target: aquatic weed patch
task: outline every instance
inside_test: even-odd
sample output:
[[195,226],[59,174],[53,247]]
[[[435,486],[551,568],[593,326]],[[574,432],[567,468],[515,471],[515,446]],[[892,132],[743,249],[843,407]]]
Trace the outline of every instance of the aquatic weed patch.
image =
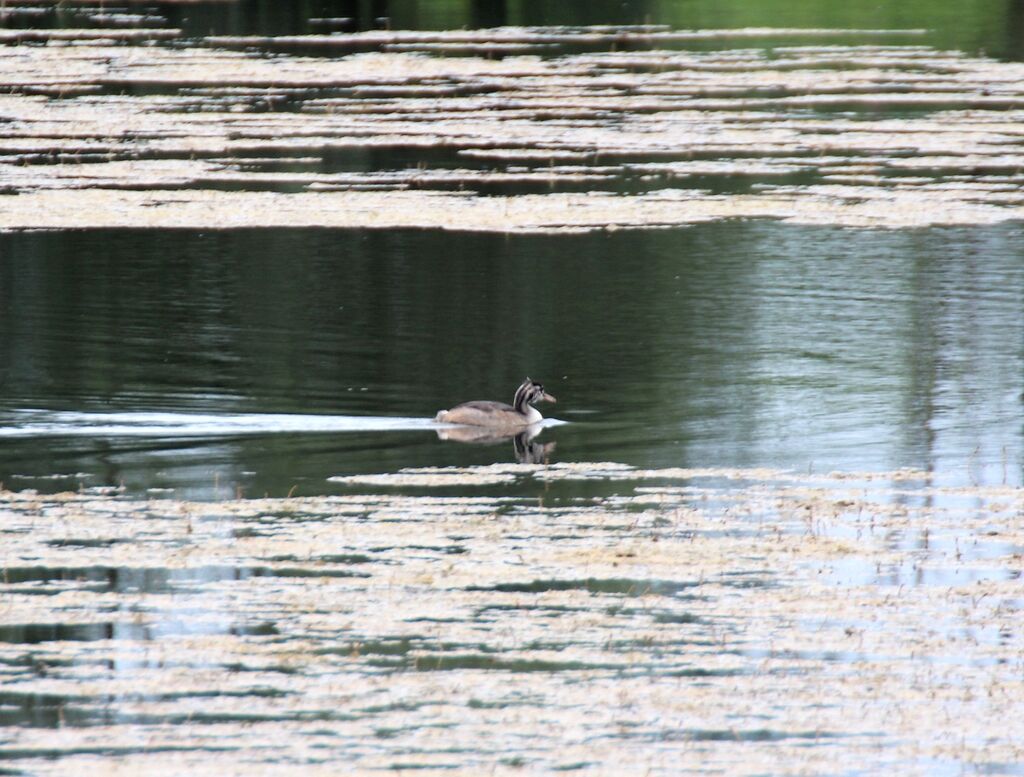
[[[887,228],[990,223],[1022,218],[1023,66],[918,45],[912,31],[800,30],[701,30],[585,28],[536,28],[435,32],[381,31],[352,34],[178,40],[179,30],[5,30],[0,39],[0,109],[6,121],[0,152],[0,191],[4,228],[183,227],[202,229],[305,226],[372,228],[414,227],[503,232],[570,232],[623,228],[658,228],[737,218],[767,218],[795,223]],[[75,45],[23,45],[29,39]]]
[[[544,769],[619,770],[641,763],[654,774],[709,767],[743,772],[770,760],[827,773],[854,759],[873,770],[913,770],[939,759],[962,765],[1018,762],[1016,734],[997,722],[1024,712],[1019,659],[1024,492],[1012,486],[947,487],[915,472],[803,474],[766,470],[636,469],[609,462],[516,468],[522,488],[550,489],[552,476],[616,482],[617,497],[576,498],[571,509],[525,496],[509,498],[501,482],[477,486],[474,497],[435,496],[431,484],[394,490],[383,473],[373,480],[384,491],[315,498],[241,500],[207,503],[69,494],[2,493],[0,520],[17,531],[5,535],[9,575],[0,585],[4,600],[0,660],[9,705],[3,707],[0,755],[14,767],[41,773],[67,772],[92,759],[158,772],[214,763],[268,764],[295,772],[343,760],[362,770],[379,769],[401,758],[429,770],[480,771],[511,757]],[[153,747],[137,748],[140,726]],[[267,532],[239,532],[257,521]]]

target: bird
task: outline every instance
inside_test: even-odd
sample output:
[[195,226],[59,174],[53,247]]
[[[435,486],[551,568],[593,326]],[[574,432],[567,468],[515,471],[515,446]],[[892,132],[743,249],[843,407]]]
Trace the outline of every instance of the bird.
[[533,403],[543,401],[555,403],[556,399],[545,391],[543,385],[527,377],[516,390],[512,405],[495,401],[472,401],[460,404],[450,409],[438,411],[434,421],[445,423],[504,429],[527,426],[540,422],[543,418],[540,412],[533,407]]

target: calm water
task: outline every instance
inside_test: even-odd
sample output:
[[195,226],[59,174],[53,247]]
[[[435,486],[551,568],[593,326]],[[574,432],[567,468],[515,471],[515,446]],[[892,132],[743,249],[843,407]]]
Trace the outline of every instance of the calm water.
[[[371,29],[441,29],[482,28],[510,25],[597,25],[663,24],[686,29],[766,27],[926,30],[921,42],[945,48],[1017,60],[1024,58],[1024,7],[1016,0],[981,0],[968,4],[954,0],[908,0],[898,3],[879,3],[875,0],[826,0],[814,3],[773,0],[752,3],[745,0],[600,0],[583,3],[523,2],[510,3],[503,0],[392,2],[385,0],[308,0],[276,3],[257,0],[190,2],[153,2],[133,6],[132,11],[145,17],[131,24],[180,28],[187,37],[230,34],[322,34]],[[32,8],[29,13],[10,9],[18,3],[8,2],[9,15],[0,17],[0,27],[97,27],[95,6],[56,5]]]
[[[560,400],[547,414],[571,423],[542,432],[555,461],[613,460],[643,466],[773,466],[815,471],[911,467],[936,470],[955,482],[1020,482],[1024,443],[1024,233],[1020,226],[878,232],[735,222],[668,231],[534,237],[422,232],[239,231],[208,235],[184,230],[0,234],[0,481],[12,488],[126,487],[131,493],[164,488],[181,497],[331,492],[330,476],[420,466],[508,461],[517,455],[512,443],[471,445],[442,440],[426,422],[438,409],[475,397],[507,400],[525,375],[541,380]],[[378,27],[446,29],[507,24],[666,24],[679,28],[766,26],[928,29],[912,42],[1019,60],[1024,16],[1018,3],[850,3],[643,2],[568,4],[321,2],[272,4],[253,1],[234,3],[152,3],[132,24],[180,27],[187,41],[209,34],[330,32]],[[5,27],[96,26],[95,8],[12,9],[1,21]],[[383,157],[370,166],[408,165]]]
[[818,471],[909,467],[936,470],[955,482],[1020,482],[1024,445],[1024,238],[1020,226],[881,232],[729,222],[674,231],[534,237],[417,232],[247,231],[213,234],[137,231],[0,235],[0,480],[10,487],[48,490],[124,484],[131,491],[168,488],[190,497],[331,492],[327,476],[421,466],[513,461],[512,442],[476,446],[441,440],[425,421],[439,409],[470,398],[507,399],[525,374],[543,381],[560,402],[543,410],[571,424],[545,430],[538,441],[555,442],[554,461],[614,460],[642,466],[773,466]]

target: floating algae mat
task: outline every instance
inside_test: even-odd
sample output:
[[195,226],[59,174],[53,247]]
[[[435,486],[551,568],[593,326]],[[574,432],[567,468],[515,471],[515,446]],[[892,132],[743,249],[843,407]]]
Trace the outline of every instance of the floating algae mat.
[[[943,488],[925,472],[854,473],[811,476],[765,470],[638,470],[612,463],[428,470],[377,475],[373,492],[351,478],[345,494],[328,497],[205,502],[3,492],[0,497],[4,552],[0,630],[0,755],[7,770],[37,774],[100,773],[317,773],[399,771],[454,774],[545,772],[677,774],[683,772],[786,773],[905,773],[1020,772],[1024,765],[1024,633],[1021,629],[1024,489],[1002,486]],[[615,483],[612,496],[554,496],[553,482]],[[531,496],[509,496],[498,473],[534,487]],[[474,496],[438,489],[462,477]]]
[[797,223],[884,227],[994,223],[1024,216],[1024,66],[920,46],[916,31],[758,29],[682,31],[659,28],[515,28],[446,32],[386,32],[272,37],[218,36],[185,39],[175,28],[103,26],[103,16],[88,29],[6,30],[0,38],[0,118],[0,227],[7,229],[152,226],[212,229],[251,226],[411,227],[538,232],[675,226],[737,217],[763,217]]

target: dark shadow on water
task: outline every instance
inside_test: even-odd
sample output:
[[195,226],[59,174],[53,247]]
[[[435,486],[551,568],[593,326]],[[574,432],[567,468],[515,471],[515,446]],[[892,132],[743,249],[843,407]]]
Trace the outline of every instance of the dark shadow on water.
[[[275,721],[324,719],[347,720],[355,717],[339,714],[297,712],[293,714],[286,712],[267,714],[241,712],[209,713],[192,710],[186,712],[163,714],[134,713],[120,711],[124,704],[212,698],[270,698],[284,695],[272,689],[256,689],[249,691],[223,691],[172,693],[154,695],[128,694],[123,696],[101,695],[71,695],[40,693],[24,693],[17,691],[0,691],[0,726],[18,726],[38,728],[82,727],[116,725],[163,725],[241,723]],[[0,747],[0,759],[19,757],[11,750]]]
[[726,741],[743,742],[772,742],[790,740],[832,740],[850,735],[826,731],[784,731],[761,728],[757,729],[691,729],[669,730],[658,733],[648,734],[644,733],[623,735],[627,738],[664,742],[681,741],[706,742]]
[[[377,657],[366,659],[367,666],[390,671],[442,672],[453,671],[478,671],[524,673],[609,672],[622,677],[668,677],[693,679],[736,676],[745,672],[734,669],[707,669],[699,667],[676,668],[658,663],[652,664],[649,660],[639,663],[516,658],[482,653],[453,652],[422,652],[413,656]],[[557,650],[560,646],[554,646],[549,649]]]
[[64,548],[76,547],[87,548],[95,548],[110,547],[118,543],[129,541],[115,538],[106,539],[102,538],[65,538],[61,539],[48,540],[46,544],[53,547]]
[[96,641],[114,639],[149,640],[152,635],[149,626],[127,623],[111,623],[66,624],[13,624],[0,626],[0,642],[30,645],[58,641]]
[[80,755],[117,758],[123,756],[154,753],[198,753],[207,752],[211,753],[232,752],[239,748],[231,746],[223,746],[211,745],[197,746],[193,744],[177,745],[160,745],[142,744],[136,747],[112,746],[94,746],[70,747],[58,749],[38,748],[0,747],[0,760],[18,760],[31,758],[46,759],[55,759]]
[[493,656],[474,654],[453,655],[443,654],[422,654],[411,658],[401,659],[371,659],[366,663],[376,667],[395,670],[409,670],[425,672],[438,671],[480,670],[521,673],[538,672],[543,673],[616,670],[622,668],[620,664],[571,661],[531,660],[523,659],[504,659]]
[[[261,577],[300,578],[332,577],[337,578],[367,578],[369,573],[334,567],[308,566],[273,567],[267,566],[207,566],[177,569],[91,566],[85,567],[9,567],[0,571],[0,587],[22,586],[16,590],[22,594],[56,594],[70,587],[97,592],[120,592],[157,593],[183,592],[204,585],[227,581],[237,581]],[[347,560],[339,563],[366,563]],[[339,556],[348,560],[352,556]]]
[[[83,642],[109,640],[149,641],[174,634],[177,630],[173,624],[164,623],[149,625],[126,622],[105,622],[78,624],[13,624],[0,626],[0,643],[33,645],[49,642]],[[259,623],[250,625],[235,625],[204,627],[204,633],[214,631],[235,636],[274,636],[279,633],[276,626],[270,623]]]
[[329,554],[319,555],[309,559],[304,559],[294,555],[283,555],[269,556],[264,559],[269,562],[290,562],[309,561],[328,564],[356,564],[379,563],[389,563],[377,558],[363,554],[354,553],[350,554]]
[[560,617],[563,613],[572,612],[585,612],[590,611],[590,607],[546,604],[521,603],[517,602],[513,604],[487,604],[474,611],[476,617],[492,612],[500,613],[510,611],[521,611],[541,613],[544,617]]
[[663,580],[617,579],[586,578],[588,579],[536,580],[524,583],[505,583],[492,586],[470,586],[465,590],[474,591],[515,592],[528,593],[544,593],[554,591],[582,590],[594,594],[609,594],[633,597],[652,595],[678,597],[682,594],[700,586],[702,583]]

